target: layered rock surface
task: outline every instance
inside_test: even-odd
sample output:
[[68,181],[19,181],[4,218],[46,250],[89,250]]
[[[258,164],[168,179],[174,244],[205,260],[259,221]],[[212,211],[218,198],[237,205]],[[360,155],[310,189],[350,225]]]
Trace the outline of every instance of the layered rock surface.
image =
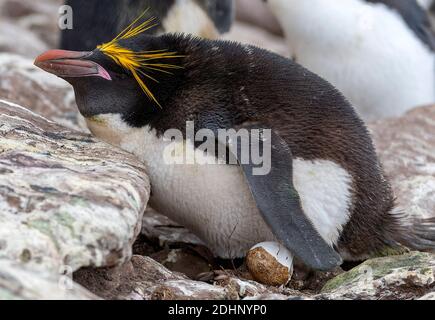
[[369,260],[348,272],[341,275],[329,281],[322,290],[323,295],[318,296],[318,298],[333,299],[344,299],[359,300],[363,299],[370,300],[393,300],[428,299],[433,296],[435,289],[435,254],[413,252],[408,254],[400,256],[394,256]]
[[80,127],[78,119],[79,119],[73,89],[67,82],[38,68],[33,65],[33,60],[28,58],[13,54],[0,53],[0,98],[25,106],[34,112],[74,130],[85,130],[84,126]]
[[370,125],[379,155],[387,175],[393,186],[396,195],[399,208],[404,212],[416,217],[426,218],[435,217],[435,105],[416,109],[399,118],[378,121]]
[[90,136],[69,130],[13,103],[0,99],[0,259],[22,264],[33,270],[42,270],[56,276],[61,268],[70,269],[71,273],[79,268],[89,266],[114,266],[128,261],[132,253],[132,245],[140,231],[142,218],[149,196],[150,187],[145,168],[133,156],[97,141]]
[[29,58],[33,58],[42,52],[50,48],[56,47],[58,42],[59,37],[58,26],[59,8],[63,1],[59,0],[31,1],[29,0],[0,0],[0,52],[6,52],[18,54]]

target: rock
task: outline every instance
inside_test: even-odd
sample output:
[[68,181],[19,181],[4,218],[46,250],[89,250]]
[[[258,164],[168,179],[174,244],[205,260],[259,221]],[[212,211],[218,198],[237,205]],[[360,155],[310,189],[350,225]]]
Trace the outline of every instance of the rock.
[[58,10],[63,1],[61,0],[39,1],[23,0],[0,0],[0,25],[2,32],[0,35],[0,52],[7,52],[19,54],[30,58],[34,58],[40,53],[49,48],[53,48],[58,47],[59,37],[59,32],[58,21],[59,15]]
[[25,299],[32,300],[94,300],[98,298],[80,286],[74,283],[67,276],[55,275],[44,270],[34,270],[15,262],[0,259],[0,300],[21,300]]
[[[267,295],[261,295],[250,297],[245,298],[244,300],[249,301],[260,301],[283,300],[287,300],[291,299],[287,296],[279,294],[271,294]],[[301,299],[302,301],[302,298]]]
[[428,294],[417,300],[435,300],[435,292],[432,292]]
[[329,281],[322,290],[322,294],[316,298],[325,299],[390,300],[402,300],[417,299],[424,296],[435,289],[435,254],[413,252],[408,254],[399,256],[393,256],[369,260],[357,267]]
[[151,208],[147,208],[143,218],[142,230],[142,234],[145,235],[148,239],[155,240],[159,243],[160,247],[163,247],[180,243],[198,245],[205,245],[202,241],[189,231],[185,228],[179,225],[172,221],[167,217],[160,214]]
[[2,75],[0,79],[0,98],[25,106],[31,110],[63,125],[76,130],[85,131],[84,126],[79,124],[78,119],[78,113],[75,101],[74,92],[71,86],[63,80],[57,77],[43,71],[33,65],[33,60],[10,54],[0,54],[0,74]]
[[379,121],[371,124],[370,128],[373,134],[379,156],[389,179],[392,183],[397,198],[397,202],[402,211],[421,218],[435,217],[435,133],[435,105],[416,109],[399,118]]
[[233,275],[229,274],[225,280],[220,280],[220,285],[224,286],[228,288],[229,298],[233,300],[243,299],[273,294],[281,294],[277,291],[273,291],[269,290],[267,286],[263,285],[251,280],[245,280]]
[[275,288],[262,285],[254,281],[241,279],[229,271],[217,271],[218,278],[213,285],[204,282],[188,279],[185,275],[171,271],[149,257],[133,256],[132,261],[118,268],[94,269],[88,268],[80,270],[74,274],[74,280],[98,296],[108,299],[147,300],[192,300],[196,299],[207,300],[238,300],[252,297],[256,299],[271,297],[308,298],[304,294],[285,288]]
[[14,18],[16,19],[36,13],[37,12],[33,9],[29,1],[11,0],[0,0],[0,8],[2,17],[9,18]]
[[142,216],[149,197],[150,186],[144,166],[131,155],[100,142],[90,136],[71,131],[10,102],[0,100],[0,257],[57,273],[61,266],[68,266],[73,271],[86,266],[113,266],[127,261],[131,255],[133,242],[140,231]]
[[264,294],[266,295],[261,295],[250,297],[248,297],[242,300],[251,301],[273,301],[277,300],[280,301],[284,300],[299,301],[307,301],[314,300],[314,299],[308,296],[299,294],[295,295],[289,295],[291,296],[280,294]]
[[[150,289],[153,291],[151,298],[153,300],[227,300],[227,294],[225,288],[210,285],[203,282],[194,281],[190,280],[171,280]],[[147,287],[143,289],[148,290]]]
[[38,55],[38,53],[46,51],[50,47],[46,44],[34,34],[30,32],[26,29],[19,26],[8,21],[0,21],[0,27],[2,31],[0,34],[0,52],[8,52],[22,55],[24,56],[33,57]]
[[197,281],[190,280],[186,276],[172,272],[154,260],[148,257],[137,256],[133,256],[130,262],[118,268],[106,269],[84,269],[77,272],[73,279],[99,296],[108,299],[145,300],[166,300],[170,299],[185,300],[201,299],[214,300],[226,299],[227,294],[224,288]]
[[[43,14],[47,16],[57,17],[59,8],[64,2],[64,0],[46,0],[42,1],[22,0],[0,0],[0,8],[1,16],[7,18],[19,19],[30,15],[39,14]],[[54,23],[52,22],[46,22],[49,23]]]
[[198,275],[212,271],[211,266],[206,259],[187,247],[177,249],[166,249],[151,255],[151,257],[160,263],[171,271],[181,273],[185,275],[191,279],[197,279]]

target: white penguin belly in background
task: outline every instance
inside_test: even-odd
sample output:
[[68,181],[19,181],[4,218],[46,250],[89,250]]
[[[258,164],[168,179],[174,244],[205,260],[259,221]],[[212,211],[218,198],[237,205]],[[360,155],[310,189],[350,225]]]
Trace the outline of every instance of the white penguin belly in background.
[[282,24],[296,61],[323,77],[339,89],[350,101],[365,120],[373,120],[385,117],[398,116],[415,107],[435,102],[435,56],[433,51],[415,35],[398,12],[381,3],[374,4],[361,0],[306,0],[302,1],[290,0],[267,0]]
[[[165,149],[171,142],[164,141],[163,137],[159,138],[148,127],[137,129],[126,126],[116,115],[103,115],[98,122],[87,122],[91,131],[107,141],[135,154],[147,165],[149,175],[152,182],[152,194],[151,205],[163,214],[188,228],[205,242],[216,255],[223,258],[244,257],[248,250],[255,244],[266,241],[276,241],[275,237],[261,216],[253,199],[240,167],[235,165],[178,165],[164,164],[163,156]],[[330,245],[336,244],[343,226],[348,222],[352,179],[346,171],[334,162],[322,160],[308,161],[298,159],[293,161],[294,171],[293,183],[299,194],[304,211],[322,237]],[[179,152],[185,152],[186,145],[193,150],[193,145],[187,143],[180,146]],[[201,160],[204,156],[201,152],[195,152],[195,160]],[[105,127],[100,127],[103,122]]]
[[177,32],[197,35],[206,38],[214,39],[219,37],[219,33],[205,11],[200,8],[197,2],[190,0],[177,0],[162,22],[162,25],[166,33],[177,33]]

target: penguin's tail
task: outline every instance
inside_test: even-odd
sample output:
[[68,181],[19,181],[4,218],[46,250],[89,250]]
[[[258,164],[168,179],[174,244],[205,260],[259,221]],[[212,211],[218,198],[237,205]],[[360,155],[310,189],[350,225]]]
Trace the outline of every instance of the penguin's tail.
[[425,218],[417,217],[394,210],[392,214],[396,215],[396,222],[400,222],[396,229],[395,233],[390,235],[395,241],[412,250],[423,251],[430,251],[435,252],[435,217]]

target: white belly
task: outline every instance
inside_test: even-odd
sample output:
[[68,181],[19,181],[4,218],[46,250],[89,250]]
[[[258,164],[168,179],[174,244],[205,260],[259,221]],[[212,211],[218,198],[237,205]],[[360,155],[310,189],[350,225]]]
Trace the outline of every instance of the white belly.
[[414,107],[435,103],[435,56],[409,28],[398,13],[381,4],[370,4],[361,0],[332,0],[328,1],[316,0],[303,1],[287,0],[270,0],[271,5],[282,25],[297,62],[301,64],[330,82],[346,96],[365,120],[376,120],[380,118],[398,116]]
[[367,121],[373,121],[382,118],[399,116],[416,107],[427,105],[435,102],[435,56],[428,52],[419,56],[413,56],[410,52],[409,59],[404,59],[395,54],[386,59],[387,55],[381,56],[366,54],[360,52],[350,57],[331,56],[327,58],[318,56],[313,50],[304,48],[295,53],[299,58],[298,62],[315,72],[335,86],[350,102],[356,109],[363,119]]
[[[166,165],[163,159],[164,149],[171,143],[165,141],[147,128],[131,129],[125,127],[124,135],[116,143],[124,149],[135,154],[147,165],[152,185],[152,206],[175,221],[187,227],[205,242],[217,256],[228,258],[242,257],[250,247],[260,242],[276,240],[272,233],[261,217],[242,173],[238,166],[223,165]],[[323,238],[330,244],[336,243],[342,228],[349,219],[351,177],[345,170],[333,162],[321,160],[313,162],[294,160],[294,184],[301,198],[303,209]],[[179,146],[181,151],[193,147],[188,143]],[[108,134],[106,139],[113,143],[112,134]],[[91,125],[90,130],[96,133],[100,131]],[[197,159],[204,156],[198,152],[194,155]],[[119,129],[119,122],[115,125]]]

